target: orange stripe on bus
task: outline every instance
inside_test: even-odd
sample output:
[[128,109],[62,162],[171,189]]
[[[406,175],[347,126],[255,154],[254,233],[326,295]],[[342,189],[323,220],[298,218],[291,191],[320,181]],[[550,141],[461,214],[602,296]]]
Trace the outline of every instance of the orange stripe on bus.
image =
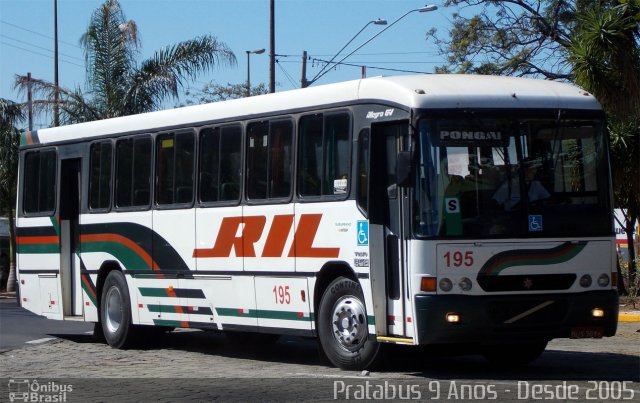
[[148,253],[137,244],[129,239],[123,236],[116,234],[86,234],[80,236],[80,242],[114,242],[119,243],[131,249],[143,259],[148,266],[154,270],[158,270],[160,269]]
[[16,238],[16,243],[21,244],[46,244],[59,243],[59,236],[23,236]]

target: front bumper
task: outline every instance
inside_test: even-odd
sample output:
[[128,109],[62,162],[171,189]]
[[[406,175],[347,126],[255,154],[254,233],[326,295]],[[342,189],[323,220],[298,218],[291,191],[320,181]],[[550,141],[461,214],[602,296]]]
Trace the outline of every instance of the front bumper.
[[[524,295],[478,296],[448,295],[419,295],[415,297],[415,314],[417,335],[419,344],[459,343],[471,343],[490,344],[516,341],[521,342],[547,340],[571,337],[572,330],[582,329],[584,334],[601,331],[603,336],[614,336],[617,328],[618,308],[618,293],[614,290],[577,293]],[[455,313],[460,315],[460,323],[449,323],[444,320],[447,313]],[[604,310],[604,317],[594,318],[590,312],[596,307]]]

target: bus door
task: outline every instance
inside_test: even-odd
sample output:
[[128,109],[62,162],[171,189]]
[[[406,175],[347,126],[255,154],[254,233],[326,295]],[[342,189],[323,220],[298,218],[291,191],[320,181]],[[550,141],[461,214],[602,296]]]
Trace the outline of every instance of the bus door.
[[79,241],[79,224],[81,177],[81,158],[61,159],[60,192],[59,225],[60,231],[60,269],[63,310],[65,316],[75,316],[82,315],[82,302],[80,272],[80,264],[78,255]]
[[[407,315],[406,290],[406,261],[405,216],[407,207],[407,190],[396,185],[396,166],[398,153],[408,148],[408,121],[373,124],[371,132],[369,202],[371,273],[376,331],[378,335],[407,336],[406,319]],[[384,299],[380,298],[384,294]]]

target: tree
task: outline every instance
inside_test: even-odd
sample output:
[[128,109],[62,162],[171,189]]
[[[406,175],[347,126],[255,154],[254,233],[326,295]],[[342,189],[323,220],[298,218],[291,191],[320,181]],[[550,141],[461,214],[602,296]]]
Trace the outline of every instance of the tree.
[[[434,38],[442,54],[447,56],[448,65],[437,68],[436,72],[452,72],[544,77],[548,79],[572,81],[589,91],[600,101],[608,117],[611,146],[612,173],[616,205],[625,211],[627,234],[631,237],[633,226],[640,213],[640,57],[639,44],[640,0],[447,0],[446,6],[468,7],[480,12],[468,18],[455,13],[452,28],[446,40],[437,37],[433,30],[427,35]],[[636,266],[631,240],[629,269],[632,277]]]
[[[156,52],[150,59],[137,63],[140,46],[138,29],[134,21],[127,20],[117,0],[107,0],[93,13],[86,32],[80,40],[85,55],[87,79],[85,90],[58,88],[60,96],[60,122],[68,124],[147,112],[159,109],[165,100],[178,97],[178,90],[186,79],[191,79],[219,64],[231,66],[236,64],[235,55],[226,45],[213,37],[206,35],[170,46]],[[55,85],[44,80],[32,80],[34,92],[43,98],[34,103],[41,110],[50,111],[54,103]],[[27,76],[17,76],[17,84],[23,91],[27,87]]]
[[577,29],[570,42],[568,62],[571,66],[572,77],[577,84],[594,94],[607,112],[611,137],[611,161],[616,201],[622,208],[625,218],[625,227],[629,248],[629,281],[632,286],[635,280],[636,257],[633,241],[634,226],[640,214],[640,50],[638,43],[640,36],[640,0],[630,1],[597,3],[580,11],[577,15],[579,21]]
[[24,120],[24,115],[20,105],[11,101],[4,99],[0,99],[0,214],[9,217],[10,245],[10,265],[9,280],[7,283],[7,291],[13,291],[15,276],[15,239],[14,210],[16,203],[16,195],[19,149],[20,133],[16,126],[19,121]]
[[[247,88],[245,83],[239,84],[233,84],[229,83],[223,86],[214,82],[210,82],[201,89],[192,93],[187,91],[186,95],[188,96],[186,103],[189,105],[223,101],[246,97],[246,92]],[[266,84],[260,82],[260,84],[251,88],[251,96],[266,94],[269,92]]]

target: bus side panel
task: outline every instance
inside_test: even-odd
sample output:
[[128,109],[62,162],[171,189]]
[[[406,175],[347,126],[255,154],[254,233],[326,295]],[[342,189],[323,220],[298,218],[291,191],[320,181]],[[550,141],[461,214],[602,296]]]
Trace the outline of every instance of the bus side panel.
[[[93,304],[99,291],[92,288],[97,286],[97,279],[95,275],[105,262],[114,262],[125,274],[129,287],[133,323],[139,323],[138,312],[135,306],[136,300],[136,293],[130,281],[132,273],[154,273],[153,268],[152,245],[152,215],[148,210],[138,212],[114,212],[107,214],[86,214],[81,216],[81,227],[80,244],[81,258],[86,270],[84,274],[92,274],[88,276],[83,275],[82,282],[83,294],[88,298],[84,300],[85,312],[85,321],[96,319],[90,305],[88,310],[86,303]],[[96,299],[95,304],[100,304]]]
[[[197,306],[194,301],[193,306],[199,309],[204,305],[204,310],[199,312],[190,311],[190,322],[214,322],[219,330],[229,330],[227,329],[257,331],[257,317],[253,278],[249,276],[230,276],[220,275],[204,277],[198,280],[204,293],[204,299],[198,299]],[[212,312],[213,320],[207,315]]]
[[[370,265],[368,222],[358,209],[354,200],[319,203],[296,203],[295,208],[295,234],[296,272],[318,272],[328,263],[348,266],[356,275],[362,287],[371,332],[375,333],[372,297],[369,277]],[[320,301],[323,295],[310,295],[311,301]],[[309,291],[315,290],[314,281],[309,284]]]
[[[195,208],[196,243],[192,253],[195,258],[198,271],[214,272],[216,271],[227,272],[243,271],[242,242],[235,242],[234,238],[241,236],[242,224],[237,220],[241,221],[242,215],[240,207],[213,207],[211,208]],[[226,233],[228,228],[230,232]]]
[[164,276],[160,274],[148,273],[150,274],[137,274],[134,276],[127,276],[127,282],[129,286],[129,291],[131,296],[132,312],[137,312],[134,316],[134,323],[139,324],[178,327],[188,327],[187,323],[188,319],[186,306],[185,291],[189,287],[184,287],[182,282],[185,280],[174,278],[163,278]]
[[153,250],[154,270],[169,271],[177,271],[196,270],[195,258],[193,256],[193,251],[195,243],[195,209],[190,208],[188,209],[164,210],[153,210],[153,230],[155,234],[153,241]]
[[115,214],[94,214],[81,214],[79,218],[80,224],[80,242],[79,253],[81,265],[81,280],[84,317],[85,321],[92,322],[98,322],[98,306],[100,302],[97,299],[98,291],[96,287],[97,282],[98,272],[104,262],[109,260],[113,261],[117,259],[103,247],[98,249],[96,243],[91,241],[96,241],[94,231],[87,231],[87,226],[103,223],[114,218]]
[[[55,217],[18,217],[16,224],[17,230],[16,250],[18,263],[17,267],[22,307],[32,312],[41,315],[54,319],[62,319],[62,315],[60,295],[60,245],[59,230]],[[40,277],[46,278],[41,285]]]
[[258,308],[257,313],[259,330],[265,330],[265,328],[277,328],[306,330],[310,331],[312,327],[313,318],[310,312],[310,306],[308,296],[308,286],[306,278],[267,277],[255,277],[256,298],[258,303]]

